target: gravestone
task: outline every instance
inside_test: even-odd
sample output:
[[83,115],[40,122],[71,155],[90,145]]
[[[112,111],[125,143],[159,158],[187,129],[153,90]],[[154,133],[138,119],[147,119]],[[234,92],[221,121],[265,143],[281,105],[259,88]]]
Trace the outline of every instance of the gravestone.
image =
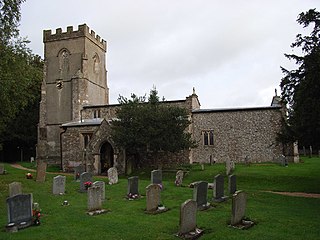
[[231,167],[231,171],[232,173],[235,169],[235,161],[231,160],[230,163]]
[[53,184],[52,191],[54,195],[65,194],[65,190],[66,178],[67,177],[59,175],[53,178]]
[[250,165],[250,161],[248,156],[246,154],[244,161],[245,165],[248,166]]
[[198,229],[196,223],[197,205],[196,201],[189,199],[182,204],[180,208],[180,216],[179,227],[179,231],[177,235],[178,236],[184,239],[196,239],[204,232],[200,229]]
[[160,203],[160,194],[161,190],[159,185],[157,184],[151,184],[146,187],[146,202],[147,206],[146,211],[149,212],[157,211],[158,207]]
[[189,199],[182,204],[180,208],[180,214],[179,233],[181,234],[185,234],[189,232],[194,231],[196,227],[196,219],[197,209],[197,205],[196,201]]
[[228,186],[229,194],[233,195],[236,191],[236,177],[235,175],[232,175],[228,176]]
[[76,167],[74,167],[74,180],[79,181],[80,177],[80,176],[84,171],[85,173],[85,166],[81,165],[80,165]]
[[22,194],[22,186],[21,182],[13,182],[9,184],[9,196],[12,197],[17,195]]
[[101,201],[105,201],[105,182],[101,181],[95,181],[93,184],[93,186],[100,187],[100,193]]
[[224,195],[224,177],[221,175],[219,174],[215,176],[214,183],[213,200],[217,202],[221,202],[226,200],[226,197]]
[[279,159],[281,166],[288,166],[288,164],[287,159],[285,155],[281,155]]
[[80,192],[86,192],[85,182],[92,182],[92,174],[88,172],[83,172],[80,176]]
[[203,181],[199,181],[194,185],[193,192],[193,200],[196,201],[198,210],[202,210],[207,209],[210,205],[207,200],[207,196],[208,182]]
[[294,163],[299,163],[299,152],[298,145],[298,141],[297,141],[293,143],[293,153]]
[[232,200],[232,209],[231,226],[234,226],[241,229],[246,228],[248,228],[254,225],[254,224],[252,221],[248,220],[244,220],[246,208],[246,196],[245,192],[241,191],[238,191],[233,195]]
[[0,164],[0,175],[3,175],[5,172],[4,164]]
[[89,187],[88,190],[87,194],[88,196],[88,211],[91,211],[100,210],[102,206],[101,195],[101,191],[100,187],[96,186],[91,186],[93,187]]
[[128,185],[127,194],[129,197],[129,194],[134,195],[139,195],[138,187],[138,183],[139,179],[138,176],[132,176],[134,177],[129,177],[128,180]]
[[114,167],[110,167],[112,168],[109,168],[107,172],[108,172],[108,174],[109,184],[112,185],[118,183],[118,173],[116,168]]
[[7,204],[8,222],[9,224],[14,223],[18,228],[18,229],[27,227],[31,225],[32,225],[32,194],[20,194],[15,196],[7,198],[6,202]]
[[225,166],[226,168],[226,174],[227,176],[231,174],[232,171],[231,166],[231,161],[228,159],[226,162]]
[[161,184],[162,186],[162,170],[153,170],[151,173],[151,184]]
[[178,186],[182,186],[183,178],[184,174],[182,170],[178,170],[180,171],[177,171],[176,176],[175,185]]
[[37,164],[37,172],[36,181],[39,182],[43,182],[45,181],[46,173],[47,163],[43,161],[38,161]]

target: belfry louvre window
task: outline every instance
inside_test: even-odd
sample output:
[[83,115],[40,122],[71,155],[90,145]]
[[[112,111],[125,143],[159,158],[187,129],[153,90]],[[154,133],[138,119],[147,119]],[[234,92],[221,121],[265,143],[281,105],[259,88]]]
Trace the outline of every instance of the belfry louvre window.
[[203,144],[206,146],[213,146],[214,144],[214,131],[212,130],[204,130],[202,131],[203,139]]

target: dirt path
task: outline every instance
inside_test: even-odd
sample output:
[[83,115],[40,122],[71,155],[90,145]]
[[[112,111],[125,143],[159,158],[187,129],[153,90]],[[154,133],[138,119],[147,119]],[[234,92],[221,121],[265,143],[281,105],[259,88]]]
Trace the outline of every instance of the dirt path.
[[297,192],[281,192],[267,191],[263,191],[266,192],[282,195],[289,196],[301,197],[310,198],[320,198],[320,194],[315,193],[311,193]]
[[[13,163],[15,164],[10,164],[11,167],[19,169],[28,171],[29,172],[37,172],[35,171],[37,170],[33,169],[26,168],[20,165],[21,164]],[[49,174],[53,174],[68,175],[73,175],[72,173],[58,172],[45,172]]]

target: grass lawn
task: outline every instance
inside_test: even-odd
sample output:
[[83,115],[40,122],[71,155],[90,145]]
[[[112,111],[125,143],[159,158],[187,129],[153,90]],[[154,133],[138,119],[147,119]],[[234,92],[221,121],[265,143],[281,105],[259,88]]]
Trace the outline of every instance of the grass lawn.
[[[127,187],[127,177],[120,177],[118,185],[106,185],[106,195],[107,199],[103,204],[103,208],[112,210],[109,213],[91,217],[86,214],[87,202],[87,194],[78,192],[79,184],[73,180],[73,176],[67,175],[66,194],[62,196],[52,195],[52,178],[58,174],[48,173],[46,177],[46,182],[40,183],[25,178],[26,171],[13,168],[7,163],[5,167],[8,173],[0,176],[0,239],[64,239],[68,240],[93,239],[110,239],[114,240],[127,239],[179,239],[173,235],[178,232],[180,205],[186,200],[192,198],[192,188],[174,186],[175,172],[163,173],[163,182],[165,189],[161,194],[162,203],[171,210],[162,214],[154,215],[145,214],[146,201],[145,197],[134,201],[129,201],[125,199]],[[237,163],[235,173],[237,177],[237,189],[248,192],[248,198],[246,216],[258,224],[247,230],[239,230],[228,227],[227,223],[231,215],[231,200],[216,204],[216,207],[209,210],[197,213],[197,226],[205,231],[201,239],[320,239],[320,199],[277,195],[266,191],[282,191],[316,193],[320,193],[320,158],[303,158],[304,163],[294,164],[289,164],[289,167],[282,167],[276,164],[253,164],[249,167]],[[33,193],[34,202],[38,202],[42,211],[41,225],[27,228],[15,233],[6,233],[4,227],[7,223],[7,216],[6,199],[8,195],[8,184],[14,181],[22,182],[23,193]],[[219,173],[225,174],[224,164],[217,164],[212,166],[206,165],[204,172],[199,165],[189,166],[190,171],[184,179],[184,185],[201,180],[212,182],[215,175]],[[150,182],[150,169],[134,173],[139,176],[139,192],[145,196],[145,188]],[[108,182],[106,178],[94,176],[94,181],[100,180]],[[70,206],[61,205],[64,200],[69,200]],[[208,190],[208,197],[212,197],[212,190]],[[225,177],[225,188],[227,191],[227,181]]]

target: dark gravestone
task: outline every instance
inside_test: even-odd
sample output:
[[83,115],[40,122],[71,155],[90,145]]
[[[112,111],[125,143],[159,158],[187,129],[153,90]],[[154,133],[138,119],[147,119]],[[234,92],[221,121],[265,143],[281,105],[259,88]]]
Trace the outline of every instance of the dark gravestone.
[[132,195],[139,195],[138,187],[138,183],[139,179],[138,176],[134,176],[129,178],[128,179],[128,184],[127,195],[131,194]]
[[189,199],[182,204],[180,208],[180,216],[179,227],[179,231],[177,235],[178,236],[184,239],[195,239],[199,237],[202,233],[203,231],[197,228],[196,223],[197,205],[196,201]]
[[80,166],[74,167],[74,180],[76,180],[76,181],[80,179],[80,175],[84,172],[85,172],[85,166],[81,165],[78,165]]
[[20,194],[15,196],[7,198],[6,203],[7,203],[8,217],[8,224],[13,223],[19,228],[24,228],[30,226],[32,223],[32,202],[33,202],[32,198],[32,194]]
[[235,175],[232,175],[228,176],[228,186],[229,194],[233,195],[236,191],[236,177]]
[[207,200],[207,195],[208,183],[204,181],[199,181],[194,185],[193,192],[193,200],[197,202],[197,207],[200,211],[201,210],[207,209],[210,205]]
[[59,175],[53,178],[53,182],[52,191],[54,195],[65,194],[65,190],[66,178],[67,177]]
[[162,186],[162,170],[153,170],[151,173],[151,183],[154,184],[161,184]]
[[224,177],[221,175],[219,174],[215,176],[214,183],[213,200],[217,202],[221,202],[226,200],[226,197],[224,195]]
[[38,161],[37,164],[37,172],[36,181],[39,182],[43,182],[45,181],[46,173],[47,163],[43,161]]
[[9,184],[9,197],[12,197],[17,195],[22,194],[22,186],[21,182],[13,182]]
[[146,211],[148,212],[152,212],[157,211],[158,207],[160,203],[160,196],[161,190],[159,185],[157,184],[151,184],[147,186],[146,191],[146,200],[147,206]]
[[81,174],[80,177],[80,192],[86,192],[87,188],[86,190],[85,183],[87,182],[91,182],[92,184],[92,174],[88,172],[85,172]]

